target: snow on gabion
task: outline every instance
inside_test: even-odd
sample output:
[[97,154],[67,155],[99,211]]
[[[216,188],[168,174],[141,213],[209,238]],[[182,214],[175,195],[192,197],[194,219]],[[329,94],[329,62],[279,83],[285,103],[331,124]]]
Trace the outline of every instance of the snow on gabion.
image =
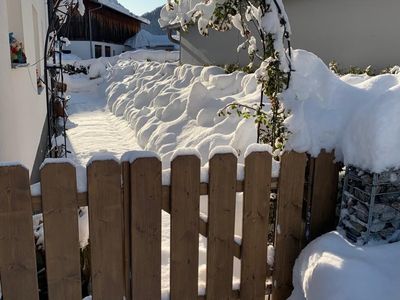
[[374,173],[366,172],[354,167],[348,167],[346,173],[344,188],[342,198],[342,207],[339,228],[344,231],[346,237],[357,244],[362,245],[371,242],[395,242],[400,241],[400,170],[393,170],[380,173]]

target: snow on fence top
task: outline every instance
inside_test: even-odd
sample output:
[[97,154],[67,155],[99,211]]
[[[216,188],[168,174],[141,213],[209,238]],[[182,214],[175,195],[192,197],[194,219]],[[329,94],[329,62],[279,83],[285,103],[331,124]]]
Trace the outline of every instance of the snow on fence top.
[[136,160],[142,158],[146,158],[153,157],[159,159],[160,159],[159,155],[151,151],[130,151],[125,153],[124,153],[121,158],[122,163],[123,162],[127,162],[132,163]]
[[117,161],[115,162],[119,163],[119,161],[114,154],[106,152],[101,152],[99,153],[95,153],[89,160],[87,164],[87,166],[88,166],[94,162],[99,161],[110,161],[108,160]]
[[211,150],[209,156],[209,160],[213,158],[215,155],[220,154],[225,154],[227,153],[232,154],[237,157],[238,156],[237,152],[233,147],[229,146],[218,146]]
[[[76,172],[76,177],[77,191],[78,193],[82,193],[87,191],[87,183],[86,168],[82,166],[75,163],[72,159],[66,158],[46,158],[40,167],[40,170],[44,168],[45,168],[46,165],[51,164],[69,164],[75,168]],[[36,195],[41,193],[41,189],[40,184],[35,184],[32,188],[32,192]]]

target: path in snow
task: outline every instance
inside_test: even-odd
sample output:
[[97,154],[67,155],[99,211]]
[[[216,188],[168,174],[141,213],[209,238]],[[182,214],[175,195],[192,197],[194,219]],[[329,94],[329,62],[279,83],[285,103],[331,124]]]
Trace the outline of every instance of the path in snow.
[[113,154],[118,158],[125,152],[133,150],[139,150],[141,149],[133,132],[129,125],[123,118],[117,117],[108,110],[103,90],[100,88],[86,91],[71,93],[71,98],[68,109],[69,115],[68,129],[67,133],[69,141],[69,145],[68,150],[73,152],[71,157],[80,165],[85,166],[88,161],[95,153],[106,152]]
[[[68,109],[69,116],[67,136],[68,136],[68,150],[72,152],[69,157],[75,161],[78,165],[85,167],[90,158],[97,153],[102,152],[112,153],[118,158],[127,151],[136,150],[141,150],[133,131],[129,126],[130,124],[121,117],[117,117],[107,109],[104,91],[104,87],[95,85],[95,83],[84,83],[83,88],[79,90],[70,91],[71,98]],[[168,213],[162,212],[162,299],[169,299],[170,243],[170,217]],[[199,294],[204,296],[206,285],[206,238],[199,236]],[[89,237],[87,210],[84,210],[80,218],[80,240],[82,246],[86,245]],[[234,271],[233,286],[236,290],[239,286],[240,270],[240,262],[235,258],[234,261]],[[207,213],[206,205],[207,201],[207,196],[201,196],[201,213]],[[240,196],[237,205],[238,208],[242,206],[242,197]],[[240,208],[238,217],[241,219]]]

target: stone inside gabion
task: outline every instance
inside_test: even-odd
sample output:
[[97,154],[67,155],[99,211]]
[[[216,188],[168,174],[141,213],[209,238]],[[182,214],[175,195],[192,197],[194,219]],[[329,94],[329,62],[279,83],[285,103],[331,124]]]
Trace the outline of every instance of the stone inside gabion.
[[356,244],[363,245],[369,242],[376,242],[387,243],[400,241],[400,170],[394,170],[385,172],[378,174],[363,171],[354,167],[347,167],[343,190],[340,219],[339,226],[339,230],[343,231],[348,239]]

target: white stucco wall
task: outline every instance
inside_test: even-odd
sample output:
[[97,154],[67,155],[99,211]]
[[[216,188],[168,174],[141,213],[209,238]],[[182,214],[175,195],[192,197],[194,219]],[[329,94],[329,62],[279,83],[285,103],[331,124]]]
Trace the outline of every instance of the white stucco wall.
[[[67,47],[65,47],[65,50],[70,50],[72,54],[76,55],[81,58],[84,59],[89,59],[91,58],[90,47],[90,42],[88,41],[71,41],[71,44]],[[105,46],[110,46],[111,48],[111,56],[118,55],[124,52],[126,49],[124,45],[114,44],[102,42],[94,41],[92,42],[93,52],[93,57],[95,54],[95,45],[101,45],[102,47],[102,56],[105,56]]]
[[[400,19],[399,15],[400,9],[400,0],[392,0],[283,0],[292,28],[292,44],[293,48],[305,49],[318,55],[327,63],[335,60],[343,67],[355,66],[364,67],[371,65],[379,70],[386,67],[400,64]],[[240,38],[236,29],[221,34],[210,29],[210,37],[203,37],[198,33],[197,26],[192,26],[188,33],[181,33],[181,62],[200,65],[215,64],[220,65],[237,63],[246,64],[247,60],[240,54],[236,54],[236,48],[240,43]]]
[[[19,161],[32,171],[46,117],[46,101],[44,89],[40,96],[37,91],[36,78],[36,63],[42,58],[43,54],[45,32],[47,21],[45,0],[0,0],[0,7],[0,121],[0,161]],[[12,70],[10,60],[9,39],[8,35],[9,31],[14,31],[17,38],[23,41],[29,66]],[[8,15],[9,5],[17,5],[21,2],[19,14]],[[38,20],[37,24],[38,30],[35,35],[33,18],[35,14],[32,9],[36,9]],[[40,42],[36,43],[41,49],[35,49],[35,36],[39,35]],[[43,75],[43,66],[40,71]]]
[[400,19],[399,15],[400,9],[400,0],[394,0],[306,0],[283,0],[291,23],[293,32],[292,39],[294,47],[308,50],[317,54],[326,62],[334,60],[344,66],[356,66],[365,67],[371,64],[378,69],[393,65],[400,64]]

